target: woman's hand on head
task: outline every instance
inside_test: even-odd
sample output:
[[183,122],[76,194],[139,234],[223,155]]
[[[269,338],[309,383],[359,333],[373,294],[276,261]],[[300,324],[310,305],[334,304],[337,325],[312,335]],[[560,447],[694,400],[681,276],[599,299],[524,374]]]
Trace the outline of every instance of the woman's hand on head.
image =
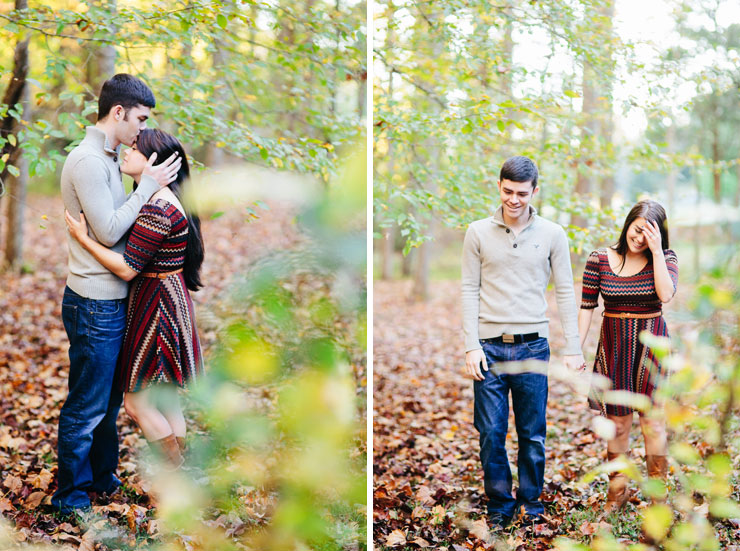
[[657,223],[653,221],[647,220],[643,228],[643,231],[649,248],[652,253],[662,253],[663,250],[662,245],[662,239],[659,227]]
[[79,220],[75,218],[65,209],[65,219],[69,233],[77,240],[80,241],[89,234],[87,232],[87,227],[84,215],[81,211]]

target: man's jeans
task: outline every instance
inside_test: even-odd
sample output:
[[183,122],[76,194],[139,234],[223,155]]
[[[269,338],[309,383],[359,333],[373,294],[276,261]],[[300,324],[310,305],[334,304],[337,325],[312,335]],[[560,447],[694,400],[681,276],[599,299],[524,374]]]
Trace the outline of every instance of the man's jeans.
[[[524,506],[527,515],[538,516],[544,512],[543,504],[539,500],[544,482],[547,386],[546,364],[541,365],[542,372],[527,372],[507,373],[507,368],[500,363],[527,360],[549,361],[550,352],[547,338],[540,338],[534,341],[517,344],[508,344],[488,339],[480,341],[485,355],[489,370],[484,373],[484,381],[474,381],[475,404],[474,409],[474,424],[480,435],[481,460],[484,472],[484,484],[488,502],[488,516],[513,517]],[[512,497],[512,478],[505,445],[508,428],[509,404],[507,399],[511,390],[519,448],[517,461],[519,484],[516,500]]]
[[66,513],[76,509],[91,506],[87,491],[110,492],[121,483],[115,475],[118,463],[118,438],[116,422],[123,394],[113,387],[116,364],[124,334],[126,313],[125,299],[115,300],[95,300],[82,297],[66,286],[62,306],[62,318],[70,343],[69,393],[60,413],[58,435],[58,488],[52,498],[53,506]]

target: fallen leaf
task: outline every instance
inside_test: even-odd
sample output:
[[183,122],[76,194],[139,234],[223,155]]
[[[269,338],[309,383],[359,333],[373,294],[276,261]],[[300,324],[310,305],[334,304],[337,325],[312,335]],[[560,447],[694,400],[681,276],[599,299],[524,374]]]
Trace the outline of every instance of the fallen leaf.
[[46,496],[46,493],[42,491],[32,493],[28,496],[24,502],[25,507],[32,510],[37,508],[41,502]]
[[404,532],[398,529],[391,531],[386,538],[385,544],[390,547],[393,547],[406,544],[406,536]]

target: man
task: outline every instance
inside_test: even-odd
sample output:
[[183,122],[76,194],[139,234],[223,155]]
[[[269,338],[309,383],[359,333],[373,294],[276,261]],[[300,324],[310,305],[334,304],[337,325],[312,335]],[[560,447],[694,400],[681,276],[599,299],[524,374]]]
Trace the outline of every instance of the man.
[[[489,520],[495,526],[506,526],[514,515],[524,512],[526,522],[536,522],[545,510],[539,499],[543,485],[545,453],[547,385],[546,364],[550,356],[545,293],[551,273],[554,277],[558,308],[565,335],[564,362],[568,368],[576,369],[585,363],[580,348],[576,307],[567,239],[562,227],[540,217],[529,203],[539,190],[537,168],[529,158],[518,156],[507,160],[501,169],[498,187],[502,204],[491,217],[473,222],[465,235],[462,263],[462,306],[466,353],[464,376],[474,379],[474,424],[479,432],[485,491],[488,497]],[[509,412],[508,397],[511,391],[519,447],[517,464],[519,481],[516,499],[512,496],[512,478],[505,447]],[[541,371],[507,369],[502,363],[537,359],[543,363]]]
[[[69,272],[62,305],[62,317],[70,343],[69,393],[60,413],[58,436],[58,487],[52,498],[52,505],[64,514],[90,508],[89,492],[112,494],[121,484],[115,473],[118,463],[118,439],[116,421],[122,398],[120,392],[112,388],[115,368],[124,332],[128,284],[109,272],[73,239],[68,237],[69,257]],[[98,120],[95,126],[87,127],[85,139],[67,156],[61,175],[61,191],[65,208],[72,213],[84,212],[92,238],[121,253],[125,246],[125,235],[133,224],[140,209],[156,191],[174,181],[181,163],[174,155],[162,164],[153,167],[156,155],[149,159],[138,189],[126,197],[118,161],[121,143],[132,147],[156,103],[153,94],[142,80],[127,74],[117,74],[103,84],[99,99]]]

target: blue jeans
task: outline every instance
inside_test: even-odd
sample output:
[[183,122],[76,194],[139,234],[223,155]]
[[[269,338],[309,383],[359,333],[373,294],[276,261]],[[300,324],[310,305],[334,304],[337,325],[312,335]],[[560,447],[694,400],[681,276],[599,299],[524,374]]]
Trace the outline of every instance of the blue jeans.
[[[480,340],[489,369],[484,375],[484,381],[474,381],[474,424],[480,435],[480,453],[484,474],[484,486],[488,500],[488,512],[490,516],[513,517],[524,506],[527,515],[538,516],[544,512],[544,506],[539,500],[544,480],[546,424],[546,407],[548,392],[547,377],[544,364],[542,373],[534,372],[509,373],[501,363],[528,360],[540,360],[547,363],[550,353],[547,338],[540,338],[534,341],[517,344],[494,342],[490,339]],[[511,391],[519,448],[517,461],[519,484],[515,500],[512,496],[512,477],[505,446],[508,429],[509,403],[507,399]]]
[[116,421],[122,400],[122,393],[113,388],[115,369],[125,330],[126,300],[96,300],[82,297],[66,286],[62,304],[62,318],[70,343],[69,393],[60,413],[58,432],[58,488],[52,498],[52,505],[65,513],[90,506],[88,490],[100,493],[113,491],[120,483],[115,474],[118,464],[118,438]]

